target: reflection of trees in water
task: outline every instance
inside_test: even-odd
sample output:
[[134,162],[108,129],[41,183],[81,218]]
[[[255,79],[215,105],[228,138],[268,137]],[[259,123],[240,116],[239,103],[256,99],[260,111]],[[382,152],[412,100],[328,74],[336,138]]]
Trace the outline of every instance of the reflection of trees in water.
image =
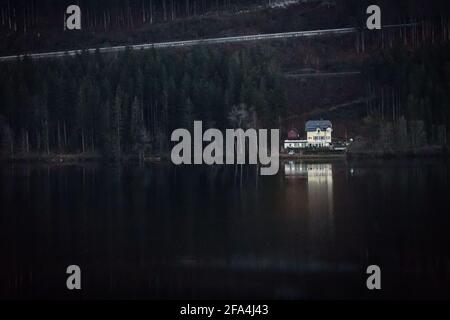
[[[129,166],[114,167],[91,165],[42,166],[10,165],[0,168],[0,198],[2,205],[0,229],[6,244],[0,258],[5,263],[0,278],[0,296],[7,291],[10,297],[20,296],[26,288],[44,288],[45,292],[37,290],[32,294],[60,293],[59,281],[53,277],[74,261],[89,271],[86,287],[92,288],[88,295],[108,293],[133,292],[137,287],[152,297],[161,297],[161,290],[167,290],[167,294],[213,286],[216,291],[227,288],[271,291],[274,282],[279,293],[295,295],[302,284],[283,277],[288,274],[301,277],[321,274],[334,282],[342,272],[360,272],[354,268],[376,262],[408,280],[410,272],[416,272],[424,282],[417,285],[417,290],[431,286],[448,291],[448,230],[450,225],[448,192],[450,173],[448,164],[424,162],[382,162],[354,162],[351,167],[334,162],[330,164],[288,163],[284,173],[295,174],[300,178],[260,177],[254,167],[243,168],[243,188],[233,174],[234,166],[200,167],[177,167],[169,165]],[[399,285],[395,292],[405,295]],[[426,296],[426,292],[417,291],[417,296]]]

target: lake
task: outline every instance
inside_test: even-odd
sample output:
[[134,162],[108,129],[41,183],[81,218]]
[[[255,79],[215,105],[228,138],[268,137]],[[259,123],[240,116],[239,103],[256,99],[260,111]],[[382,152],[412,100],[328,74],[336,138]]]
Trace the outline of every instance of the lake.
[[[112,166],[99,164],[66,165],[30,164],[2,164],[0,168],[0,247],[0,298],[122,298],[129,299],[192,298],[336,299],[359,298],[450,298],[450,165],[445,160],[370,160],[311,162],[283,162],[277,176],[260,176],[256,167],[204,166],[178,167],[165,163],[157,164]],[[82,291],[68,291],[66,287],[66,267],[73,264],[80,266],[82,274]],[[366,286],[366,268],[373,264],[380,266],[382,290],[370,292]]]

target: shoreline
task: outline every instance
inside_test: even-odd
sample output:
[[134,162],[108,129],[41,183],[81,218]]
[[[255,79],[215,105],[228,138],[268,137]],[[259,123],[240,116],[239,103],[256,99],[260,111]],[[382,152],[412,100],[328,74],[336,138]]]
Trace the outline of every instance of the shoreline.
[[107,163],[122,162],[120,163],[139,162],[149,163],[156,162],[161,162],[163,157],[154,155],[146,156],[141,160],[136,156],[124,156],[120,158],[120,160],[116,161],[110,158],[106,158],[99,154],[87,153],[85,154],[38,154],[22,155],[11,157],[4,157],[0,158],[0,163],[38,163],[61,164],[91,163],[98,163],[103,162]]
[[279,158],[281,161],[286,160],[313,160],[318,159],[316,160],[337,159],[344,159],[348,158],[348,157],[347,153],[333,153],[325,154],[327,153],[317,154],[294,154],[296,155],[282,154],[280,152]]
[[[148,155],[141,159],[136,156],[131,155],[123,156],[120,160],[116,161],[112,159],[108,159],[96,153],[87,153],[85,154],[38,154],[20,155],[13,157],[0,157],[0,163],[45,163],[58,165],[84,163],[112,163],[116,162],[123,163],[160,163],[171,159],[166,155]],[[279,154],[279,161],[312,160],[322,160],[347,159],[351,160],[360,159],[410,159],[433,158],[440,158],[447,159],[450,155],[449,150],[443,149],[438,150],[434,149],[432,150],[414,150],[390,152],[373,151],[361,152],[320,153],[304,154],[297,154],[291,155],[284,153]]]

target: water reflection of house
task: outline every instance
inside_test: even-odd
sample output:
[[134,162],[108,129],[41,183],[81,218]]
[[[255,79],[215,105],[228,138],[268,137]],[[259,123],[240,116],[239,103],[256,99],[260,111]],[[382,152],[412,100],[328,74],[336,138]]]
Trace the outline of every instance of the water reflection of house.
[[307,164],[302,162],[289,161],[284,164],[285,176],[289,178],[302,177],[306,178],[308,173]]
[[310,211],[322,211],[327,213],[332,214],[333,208],[333,186],[332,165],[328,163],[323,164],[311,164],[307,165],[308,193],[308,198],[310,206]]
[[332,164],[309,164],[307,170],[308,188],[308,208],[310,220],[309,225],[309,230],[313,245],[311,255],[317,258],[322,258],[328,255],[333,251],[334,237],[334,209]]
[[[290,161],[285,163],[284,167],[285,173],[285,177],[291,179],[296,178],[294,184],[302,184],[306,182],[305,198],[302,197],[306,202],[304,207],[308,213],[307,218],[309,246],[309,251],[308,256],[316,261],[331,258],[332,254],[334,239],[334,209],[333,186],[333,175],[332,164],[328,163],[310,163]],[[297,194],[296,197],[291,197],[289,201],[293,201],[301,195]],[[297,205],[299,208],[304,206]]]
[[284,164],[285,178],[303,178],[307,180],[308,199],[310,207],[310,211],[316,211],[319,209],[323,209],[323,211],[332,212],[333,210],[333,185],[332,164],[328,163],[307,163],[303,162],[289,161]]

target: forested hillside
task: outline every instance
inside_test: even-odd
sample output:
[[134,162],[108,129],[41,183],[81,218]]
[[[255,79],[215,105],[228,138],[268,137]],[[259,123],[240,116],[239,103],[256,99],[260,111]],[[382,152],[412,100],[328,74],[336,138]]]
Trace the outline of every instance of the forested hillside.
[[236,126],[233,120],[238,114],[241,126],[252,126],[277,127],[285,106],[285,99],[276,61],[267,50],[257,47],[245,49],[218,49],[196,48],[191,51],[169,52],[162,54],[157,51],[136,52],[128,51],[118,56],[87,55],[52,61],[32,61],[28,59],[11,64],[0,64],[0,121],[2,137],[2,151],[4,155],[40,153],[74,153],[99,152],[108,157],[118,158],[127,155],[141,155],[145,151],[149,153],[160,153],[166,151],[171,132],[178,127],[190,128],[195,120],[203,120],[205,126],[220,128]]
[[[296,1],[270,0],[135,0],[96,1],[81,0],[76,2],[82,9],[82,29],[78,31],[64,30],[65,10],[72,1],[38,0],[0,0],[0,54],[9,54],[117,45],[228,36],[248,34],[335,28],[350,26],[362,27],[365,23],[367,6],[374,3],[366,0],[300,0]],[[423,21],[435,21],[448,23],[449,2],[444,0],[405,0],[393,1],[384,0],[375,2],[383,9],[383,25]]]
[[367,89],[366,114],[363,124],[363,130],[364,142],[354,147],[360,151],[377,149],[381,152],[390,152],[412,150],[416,150],[429,146],[442,146],[448,143],[448,134],[447,130],[450,126],[450,47],[448,43],[428,47],[423,46],[414,51],[408,50],[404,47],[396,47],[385,51],[379,55],[372,55],[364,65]]
[[[104,155],[107,159],[162,154],[168,151],[171,131],[179,127],[190,127],[195,119],[203,120],[207,127],[225,128],[234,126],[280,128],[283,135],[289,127],[301,128],[310,117],[332,119],[336,137],[358,136],[355,150],[402,150],[447,144],[450,124],[450,49],[450,25],[447,1],[380,1],[383,11],[383,23],[413,23],[399,28],[385,28],[380,31],[359,31],[345,36],[287,40],[140,52],[128,50],[120,54],[88,54],[52,60],[25,60],[0,64],[0,152],[2,157],[78,153]],[[56,48],[77,39],[78,45],[83,47],[102,38],[133,41],[140,35],[164,37],[222,35],[232,31],[238,33],[288,31],[310,27],[337,27],[345,25],[361,26],[364,22],[366,1],[303,1],[286,9],[268,9],[269,1],[191,1],[182,2],[160,1],[136,1],[111,1],[100,7],[101,1],[83,2],[92,12],[86,20],[88,31],[81,32],[75,38],[56,35],[45,48]],[[4,43],[28,43],[27,38],[52,27],[61,4],[47,0],[40,1],[48,5],[45,19],[31,5],[36,0],[19,7],[30,15],[13,18],[17,2],[0,1]],[[105,10],[115,17],[108,28],[100,22]],[[14,21],[23,23],[21,28],[11,27]],[[245,8],[253,8],[248,12],[236,14]],[[154,8],[152,16],[148,16],[148,8]],[[22,47],[12,45],[11,51]],[[171,8],[177,13],[171,18]],[[254,12],[255,5],[263,7]],[[327,74],[340,74],[337,78]]]

